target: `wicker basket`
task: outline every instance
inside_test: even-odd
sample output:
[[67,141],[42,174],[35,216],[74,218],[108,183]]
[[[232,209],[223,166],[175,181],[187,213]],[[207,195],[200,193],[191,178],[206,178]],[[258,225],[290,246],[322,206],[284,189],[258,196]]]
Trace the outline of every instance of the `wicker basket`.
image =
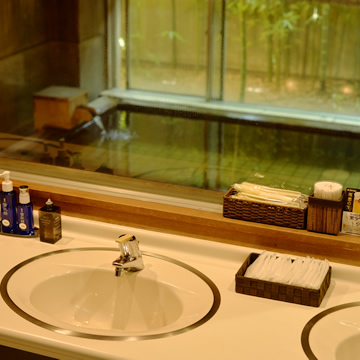
[[276,300],[298,304],[315,307],[319,307],[329,287],[331,279],[331,266],[320,287],[318,290],[283,284],[245,277],[243,276],[245,273],[248,266],[254,262],[259,255],[255,253],[251,253],[240,268],[235,277],[235,292],[249,295]]
[[223,216],[230,218],[255,222],[286,227],[300,229],[306,229],[306,215],[307,209],[301,209],[277,205],[271,205],[258,202],[255,202],[237,199],[230,196],[237,192],[234,188],[230,188],[223,198]]

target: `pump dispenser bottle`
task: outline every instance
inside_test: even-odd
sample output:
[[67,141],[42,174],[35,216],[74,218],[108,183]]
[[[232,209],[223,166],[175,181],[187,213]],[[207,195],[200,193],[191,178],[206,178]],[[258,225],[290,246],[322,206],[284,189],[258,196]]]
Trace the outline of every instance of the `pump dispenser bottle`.
[[51,200],[52,199],[48,199],[43,207],[39,209],[39,217],[40,237],[40,241],[54,244],[55,243],[62,238],[61,214],[61,210],[59,206],[55,206]]
[[0,177],[3,177],[5,179],[2,183],[2,190],[0,194],[1,204],[1,212],[2,232],[4,233],[17,234],[16,203],[16,193],[13,189],[13,184],[10,180],[10,171],[5,171],[0,174]]
[[34,223],[33,212],[33,205],[30,199],[29,189],[27,185],[23,185],[19,187],[19,202],[17,205],[17,211],[18,233],[20,235],[35,235]]

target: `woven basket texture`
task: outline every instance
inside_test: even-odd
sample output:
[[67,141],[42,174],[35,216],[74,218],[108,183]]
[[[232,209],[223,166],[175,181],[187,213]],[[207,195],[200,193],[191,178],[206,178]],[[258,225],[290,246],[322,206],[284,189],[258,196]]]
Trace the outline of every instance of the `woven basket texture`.
[[235,277],[235,289],[237,293],[249,295],[276,300],[303,305],[315,307],[319,307],[330,285],[331,277],[331,266],[319,289],[312,289],[260,280],[252,278],[244,277],[245,272],[249,265],[253,263],[260,254],[251,253],[240,268]]
[[305,229],[306,227],[307,209],[301,209],[283,206],[271,205],[258,202],[247,201],[230,197],[237,192],[234,188],[230,188],[223,198],[223,216],[229,218],[267,224],[280,226],[299,229]]

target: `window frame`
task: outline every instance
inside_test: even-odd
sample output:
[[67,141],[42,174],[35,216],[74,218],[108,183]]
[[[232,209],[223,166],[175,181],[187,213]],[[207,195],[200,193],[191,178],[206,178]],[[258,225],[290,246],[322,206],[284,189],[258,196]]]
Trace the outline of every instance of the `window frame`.
[[[108,21],[107,58],[117,59],[108,64],[108,71],[110,78],[109,82],[111,86],[100,94],[117,99],[120,105],[130,106],[134,105],[144,108],[151,108],[189,112],[222,117],[227,120],[242,121],[250,121],[278,125],[322,129],[328,131],[336,131],[354,133],[360,133],[360,124],[356,116],[298,109],[295,110],[271,106],[244,104],[224,101],[226,62],[226,34],[227,24],[226,7],[228,0],[213,0],[208,0],[207,29],[208,36],[207,40],[206,85],[204,97],[159,93],[131,88],[129,79],[130,55],[131,50],[130,43],[129,2],[132,0],[107,0],[109,4],[115,4],[107,7],[108,10],[116,7],[116,21]],[[214,23],[215,5],[216,1],[221,10],[218,19],[220,23],[221,45],[220,68],[217,74],[219,78],[219,95],[214,94],[213,88],[214,84]],[[321,3],[336,4],[351,6],[360,6],[360,0],[347,0],[343,1],[333,0],[316,0]],[[117,34],[120,39],[122,35],[118,25],[122,20],[121,12],[124,12],[123,27],[126,47],[120,50],[118,42],[112,34]],[[122,67],[121,62],[121,57],[125,58],[125,67],[123,71],[125,75],[125,88],[121,88],[120,72]],[[115,16],[108,12],[108,17]],[[121,52],[125,53],[124,57]]]

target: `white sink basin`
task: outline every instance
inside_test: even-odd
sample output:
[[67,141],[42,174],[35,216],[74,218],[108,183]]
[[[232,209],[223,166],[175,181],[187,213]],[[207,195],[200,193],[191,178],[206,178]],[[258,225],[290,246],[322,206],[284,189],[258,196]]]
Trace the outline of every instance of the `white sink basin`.
[[141,272],[127,273],[120,277],[115,277],[115,268],[111,265],[118,255],[118,249],[100,248],[89,248],[57,251],[27,260],[14,268],[4,277],[1,287],[3,297],[11,308],[25,318],[43,327],[63,334],[94,338],[134,340],[167,336],[189,330],[202,324],[214,315],[220,304],[220,294],[215,285],[204,275],[193,268],[169,258],[153,254],[143,253],[145,268]]
[[320,313],[310,320],[303,330],[302,339],[303,348],[309,359],[344,360],[358,360],[360,357],[360,302],[354,302],[337,306],[326,310]]

